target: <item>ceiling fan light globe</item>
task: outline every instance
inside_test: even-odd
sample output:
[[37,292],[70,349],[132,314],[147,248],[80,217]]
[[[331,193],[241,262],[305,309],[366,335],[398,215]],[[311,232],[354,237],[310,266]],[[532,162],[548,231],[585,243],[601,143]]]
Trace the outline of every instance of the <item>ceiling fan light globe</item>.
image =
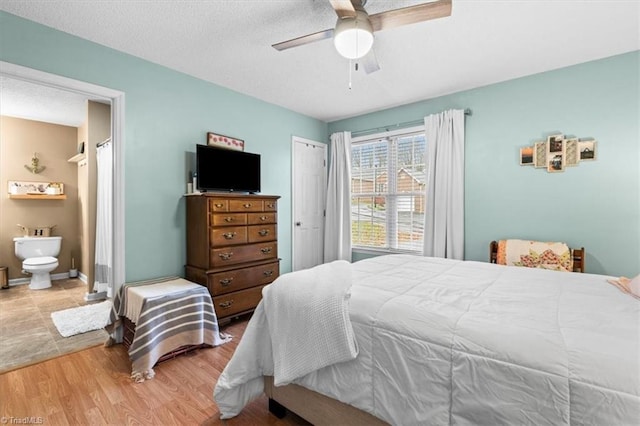
[[367,15],[362,12],[358,12],[358,15],[354,18],[348,18],[338,19],[334,33],[334,44],[339,54],[348,59],[357,59],[363,57],[371,50],[374,40],[372,27],[368,19]]

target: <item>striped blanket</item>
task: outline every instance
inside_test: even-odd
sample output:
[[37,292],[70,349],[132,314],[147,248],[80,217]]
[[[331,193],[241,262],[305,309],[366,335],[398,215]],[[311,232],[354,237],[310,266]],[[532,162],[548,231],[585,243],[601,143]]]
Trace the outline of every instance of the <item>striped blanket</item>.
[[[132,378],[138,382],[154,377],[153,367],[160,357],[183,346],[203,344],[217,346],[229,341],[230,337],[220,332],[211,297],[206,287],[195,284],[181,278],[170,277],[164,279],[125,284],[121,287],[114,300],[107,331],[112,334],[122,325],[120,319],[125,316],[136,324],[135,333],[128,352],[132,363]],[[133,314],[128,302],[130,298],[135,306]],[[107,345],[113,342],[111,338]]]

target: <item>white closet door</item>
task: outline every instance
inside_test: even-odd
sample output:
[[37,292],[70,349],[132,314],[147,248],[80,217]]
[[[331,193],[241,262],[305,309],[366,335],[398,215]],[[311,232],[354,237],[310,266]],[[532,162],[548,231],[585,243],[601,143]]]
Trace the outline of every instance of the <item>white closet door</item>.
[[326,170],[327,146],[328,145],[294,136],[292,140],[292,159],[293,225],[292,262],[294,271],[311,267],[323,263],[324,249],[324,219],[326,188]]

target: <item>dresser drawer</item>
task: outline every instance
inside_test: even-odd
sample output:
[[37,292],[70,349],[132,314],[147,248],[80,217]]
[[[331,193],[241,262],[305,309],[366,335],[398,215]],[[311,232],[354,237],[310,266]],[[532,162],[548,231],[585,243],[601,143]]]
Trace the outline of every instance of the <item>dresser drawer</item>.
[[224,226],[247,225],[247,215],[239,213],[230,213],[228,214],[212,214],[211,217],[211,222],[210,222],[212,226]]
[[217,318],[223,318],[247,311],[255,309],[262,297],[262,288],[265,286],[259,286],[214,297],[213,300],[215,310]]
[[[234,227],[224,227],[210,228],[210,241],[212,247],[218,247],[232,245],[244,244],[248,243],[247,234],[248,227],[244,226],[238,226]],[[257,240],[254,242],[262,241],[264,240]]]
[[273,223],[277,223],[277,214],[274,212],[266,212],[262,213],[247,213],[247,222],[249,225],[264,224]]
[[209,210],[212,212],[225,212],[229,211],[229,201],[227,200],[215,199],[210,199],[209,202]]
[[260,285],[264,285],[270,283],[279,276],[279,261],[268,263],[268,264],[216,273],[207,275],[208,289],[212,295],[216,296]]
[[250,244],[243,246],[236,246],[224,247],[210,250],[210,267],[214,268],[246,262],[265,260],[277,257],[277,241],[262,243]]
[[229,211],[238,212],[246,211],[247,212],[259,212],[263,210],[263,200],[259,199],[230,199],[229,202]]
[[277,239],[276,228],[275,223],[270,225],[261,225],[251,226],[247,227],[247,242],[252,243],[267,241],[273,241]]

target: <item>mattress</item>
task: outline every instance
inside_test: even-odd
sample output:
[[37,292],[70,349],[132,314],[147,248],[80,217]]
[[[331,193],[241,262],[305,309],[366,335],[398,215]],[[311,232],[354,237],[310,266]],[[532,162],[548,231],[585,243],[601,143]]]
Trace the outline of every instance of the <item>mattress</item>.
[[[606,276],[572,273],[407,255],[390,255],[365,260],[352,264],[352,281],[349,315],[359,348],[359,355],[353,360],[331,365],[296,379],[295,383],[356,407],[392,424],[536,424],[640,424],[640,303],[607,283]],[[238,411],[245,402],[240,397],[235,408],[230,398],[255,391],[255,383],[242,372],[272,374],[272,368],[261,353],[259,334],[250,332],[251,328],[269,328],[258,318],[253,318],[234,357],[242,356],[245,362],[223,372],[223,379],[233,382],[234,392],[218,392],[219,406]]]

